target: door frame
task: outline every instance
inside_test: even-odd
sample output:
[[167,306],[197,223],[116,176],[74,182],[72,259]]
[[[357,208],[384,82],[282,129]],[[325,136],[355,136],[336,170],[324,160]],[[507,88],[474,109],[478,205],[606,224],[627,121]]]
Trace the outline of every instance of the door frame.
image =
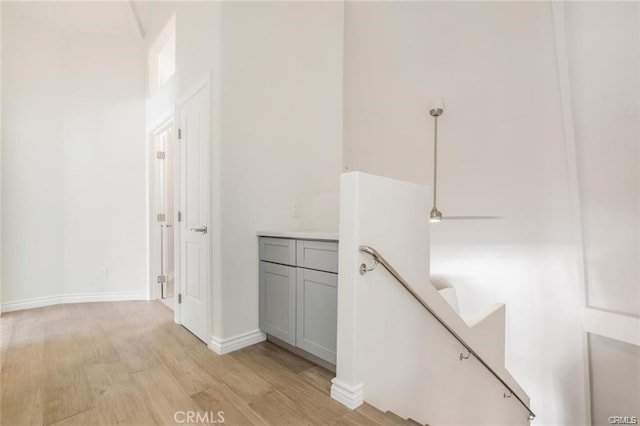
[[[171,111],[164,114],[162,119],[156,121],[147,131],[147,178],[148,182],[147,187],[148,195],[147,199],[148,227],[148,276],[147,299],[151,301],[156,299],[156,277],[155,275],[156,263],[154,259],[154,226],[157,222],[154,208],[156,200],[156,195],[155,191],[156,181],[155,165],[156,157],[155,138],[158,133],[171,127],[173,131],[174,139],[174,152],[175,150],[175,131],[176,127],[175,122],[175,111]],[[175,191],[176,180],[174,171],[174,181],[173,183]],[[176,243],[174,238],[174,253]],[[175,168],[175,154],[173,159]]]
[[[209,73],[195,84],[182,96],[175,102],[174,139],[174,219],[174,276],[174,292],[176,300],[174,311],[174,320],[176,324],[182,324],[181,317],[181,304],[177,302],[178,294],[182,293],[181,273],[181,253],[182,223],[177,221],[179,210],[183,210],[182,205],[182,139],[178,138],[179,127],[181,119],[180,114],[181,107],[203,89],[207,92],[209,105],[210,127],[213,128],[214,115],[213,110],[213,101],[211,79],[211,74]],[[210,150],[209,167],[207,171],[209,186],[208,190],[210,195],[209,220],[208,244],[209,248],[209,281],[206,290],[206,336],[208,340],[204,343],[210,347],[213,327],[213,306],[212,299],[214,292],[214,260],[218,254],[218,250],[214,251],[220,240],[220,235],[218,231],[219,215],[215,213],[214,208],[216,204],[214,197],[219,196],[212,178],[218,174],[214,172],[214,159],[216,155],[214,139],[217,135],[210,130]]]

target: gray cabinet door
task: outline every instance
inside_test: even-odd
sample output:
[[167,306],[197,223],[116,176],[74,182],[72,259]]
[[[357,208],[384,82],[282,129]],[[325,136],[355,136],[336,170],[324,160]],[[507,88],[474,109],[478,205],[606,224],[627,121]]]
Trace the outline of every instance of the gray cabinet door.
[[281,265],[260,261],[259,272],[259,321],[261,330],[290,344],[295,345],[296,337],[296,267]]
[[306,269],[297,268],[297,312],[296,335],[296,346],[313,354],[333,364],[336,363],[337,306],[337,274]]

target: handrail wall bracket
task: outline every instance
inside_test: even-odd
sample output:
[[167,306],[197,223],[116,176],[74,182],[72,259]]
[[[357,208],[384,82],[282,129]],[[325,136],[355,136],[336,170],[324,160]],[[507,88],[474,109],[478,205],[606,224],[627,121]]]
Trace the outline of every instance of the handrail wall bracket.
[[379,263],[377,260],[376,260],[373,265],[369,268],[365,263],[362,263],[360,266],[359,271],[361,275],[365,275],[368,272],[374,271]]

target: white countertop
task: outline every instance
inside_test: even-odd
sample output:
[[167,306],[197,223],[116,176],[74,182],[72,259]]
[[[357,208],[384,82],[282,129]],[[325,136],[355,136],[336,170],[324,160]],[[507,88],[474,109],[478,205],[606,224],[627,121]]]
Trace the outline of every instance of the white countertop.
[[322,240],[337,241],[339,240],[339,236],[338,232],[320,231],[257,231],[257,236],[267,237],[282,238],[302,239],[313,240]]

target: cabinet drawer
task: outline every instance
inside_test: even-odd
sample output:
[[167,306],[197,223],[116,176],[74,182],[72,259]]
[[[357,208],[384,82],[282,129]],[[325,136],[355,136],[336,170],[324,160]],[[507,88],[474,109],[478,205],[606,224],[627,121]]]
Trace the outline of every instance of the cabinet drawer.
[[296,240],[288,239],[260,237],[259,242],[259,260],[287,265],[296,266]]
[[297,266],[300,267],[336,273],[338,272],[338,242],[315,241],[297,240]]

